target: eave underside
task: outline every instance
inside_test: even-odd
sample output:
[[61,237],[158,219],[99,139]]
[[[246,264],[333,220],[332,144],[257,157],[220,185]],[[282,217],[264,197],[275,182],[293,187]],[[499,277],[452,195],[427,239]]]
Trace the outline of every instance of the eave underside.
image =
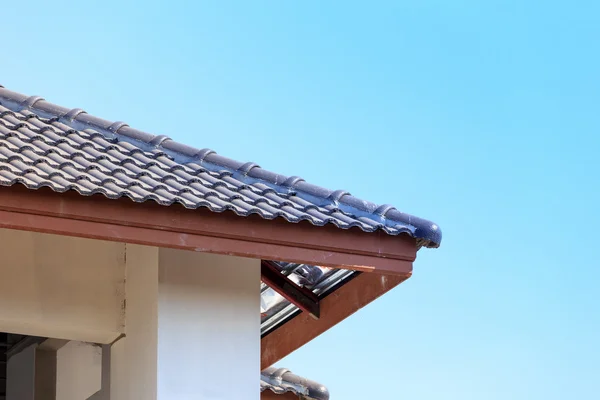
[[99,196],[85,197],[72,192],[58,194],[48,189],[32,191],[19,186],[0,187],[0,228],[12,229],[179,249],[322,266],[361,272],[342,282],[331,291],[325,291],[319,299],[320,313],[318,320],[306,312],[294,312],[270,329],[261,341],[261,369],[269,366],[330,328],[392,288],[410,277],[417,249],[416,241],[407,235],[389,236],[382,233],[367,233],[357,230],[342,230],[330,227],[318,227],[305,223],[292,224],[285,221],[267,221],[260,218],[240,217],[227,213],[216,214],[205,210],[191,210],[176,206],[166,207],[150,202],[135,203],[127,199],[112,200]]

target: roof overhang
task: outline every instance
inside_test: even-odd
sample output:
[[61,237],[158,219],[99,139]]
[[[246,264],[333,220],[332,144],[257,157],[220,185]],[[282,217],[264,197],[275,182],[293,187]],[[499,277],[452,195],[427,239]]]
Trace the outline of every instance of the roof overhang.
[[416,240],[407,234],[392,237],[384,232],[367,233],[357,228],[344,230],[331,226],[315,226],[307,222],[291,223],[281,219],[267,220],[255,215],[240,217],[231,212],[216,213],[203,208],[191,210],[179,205],[163,206],[151,201],[136,203],[127,198],[109,199],[102,195],[83,196],[74,191],[57,193],[48,188],[31,190],[19,185],[0,187],[0,228],[14,229],[81,237],[254,258],[325,266],[360,271],[360,274],[320,301],[320,319],[313,319],[308,312],[300,314],[262,338],[261,369],[271,365],[410,277],[418,248]]
[[400,275],[410,274],[417,250],[416,240],[405,234],[391,236],[383,232],[366,233],[358,229],[343,230],[332,226],[316,227],[307,222],[291,223],[282,219],[265,220],[255,215],[240,217],[231,212],[215,213],[203,208],[191,210],[177,204],[166,207],[152,202],[136,203],[126,198],[108,199],[102,195],[82,196],[74,191],[58,193],[46,188],[31,190],[19,185],[8,187],[0,187],[0,227],[173,248],[272,260],[278,260],[372,272]]

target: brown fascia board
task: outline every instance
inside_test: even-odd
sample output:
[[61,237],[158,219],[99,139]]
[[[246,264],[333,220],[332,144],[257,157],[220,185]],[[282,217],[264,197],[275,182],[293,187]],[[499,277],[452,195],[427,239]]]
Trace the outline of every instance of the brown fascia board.
[[260,400],[294,400],[303,399],[300,396],[291,392],[287,392],[282,394],[277,394],[269,390],[266,390],[262,392],[260,396]]
[[267,285],[288,301],[293,304],[301,310],[308,313],[314,318],[318,319],[320,315],[319,298],[308,288],[298,285],[281,272],[274,266],[272,261],[266,260],[261,260],[261,281]]
[[255,215],[240,217],[231,212],[216,213],[204,208],[191,210],[179,205],[163,206],[151,201],[136,203],[127,198],[109,199],[101,195],[83,196],[74,191],[57,193],[48,188],[30,190],[19,184],[8,187],[0,187],[0,227],[56,234],[214,253],[262,259],[293,262],[404,276],[412,272],[412,263],[416,257],[417,244],[415,239],[406,234],[391,236],[382,231],[367,233],[356,228],[344,230],[331,226],[318,227],[307,222],[291,223],[281,219],[267,220]]
[[362,308],[401,283],[410,277],[410,273],[403,275],[383,275],[375,273],[362,273],[320,301],[321,316],[318,320],[313,318],[307,313],[301,313],[277,329],[264,336],[261,340],[261,370],[269,367]]

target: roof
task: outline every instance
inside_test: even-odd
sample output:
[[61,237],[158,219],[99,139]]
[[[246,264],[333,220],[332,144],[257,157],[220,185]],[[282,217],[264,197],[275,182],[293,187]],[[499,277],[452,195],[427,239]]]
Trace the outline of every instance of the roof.
[[241,216],[257,214],[266,219],[282,218],[293,223],[306,220],[317,226],[332,224],[342,229],[357,227],[367,232],[382,231],[390,235],[408,234],[416,239],[419,246],[438,247],[441,241],[441,231],[435,223],[400,212],[390,205],[379,205],[357,198],[342,190],[330,190],[310,184],[298,177],[288,177],[268,171],[251,162],[239,162],[221,156],[209,149],[196,149],[177,142],[165,136],[157,136],[134,129],[122,122],[110,122],[93,116],[80,109],[70,109],[55,105],[37,96],[28,96],[10,91],[0,86],[0,185],[9,186],[19,183],[31,189],[49,187],[58,192],[74,190],[83,195],[102,194],[109,198],[127,197],[137,202],[152,200],[162,205],[177,203],[191,209],[205,207],[214,212],[232,211]]
[[[113,199],[126,197],[136,202],[153,201],[165,206],[178,203],[189,209],[205,208],[217,213],[229,210],[242,217],[255,214],[267,220],[281,218],[289,222],[308,221],[317,226],[330,225],[339,228],[385,233],[392,236],[406,234],[416,239],[417,246],[438,247],[442,235],[436,224],[398,211],[390,206],[379,206],[353,197],[343,191],[332,191],[309,184],[296,177],[287,177],[267,171],[252,163],[242,163],[225,158],[208,149],[198,150],[176,142],[164,136],[156,136],[133,129],[121,122],[112,123],[92,116],[79,109],[69,109],[55,105],[35,96],[28,96],[10,91],[0,86],[0,186],[22,185],[29,189],[47,187],[56,192],[75,191],[86,196],[97,194]],[[274,267],[298,285],[311,291],[320,300],[357,276],[359,272],[345,269],[272,261]],[[264,337],[300,313],[300,308],[263,283],[261,287],[261,333]]]
[[[352,270],[330,268],[312,265],[282,262],[272,261],[273,265],[284,275],[299,286],[307,288],[315,294],[319,299],[323,299],[327,295],[340,286],[356,276],[359,272]],[[283,323],[298,314],[301,310],[295,305],[291,303],[273,289],[264,283],[261,283],[261,335],[264,336],[281,325]]]
[[270,390],[277,394],[284,394],[290,391],[302,399],[313,400],[329,400],[329,393],[326,387],[316,382],[303,378],[292,373],[288,369],[271,367],[262,371],[261,376],[260,391]]

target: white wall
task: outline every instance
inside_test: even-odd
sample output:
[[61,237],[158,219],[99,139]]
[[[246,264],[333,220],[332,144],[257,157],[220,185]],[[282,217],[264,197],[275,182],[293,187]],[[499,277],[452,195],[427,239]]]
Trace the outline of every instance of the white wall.
[[158,335],[159,339],[158,354],[158,396],[159,400],[174,399],[259,399],[260,343],[260,264],[258,260],[254,260],[165,249],[160,250],[160,275],[158,315]]
[[127,245],[127,311],[125,348],[128,382],[127,396],[110,400],[132,399],[185,400],[191,399],[232,400],[259,400],[260,334],[259,296],[260,290],[260,261],[249,259],[133,245]]

